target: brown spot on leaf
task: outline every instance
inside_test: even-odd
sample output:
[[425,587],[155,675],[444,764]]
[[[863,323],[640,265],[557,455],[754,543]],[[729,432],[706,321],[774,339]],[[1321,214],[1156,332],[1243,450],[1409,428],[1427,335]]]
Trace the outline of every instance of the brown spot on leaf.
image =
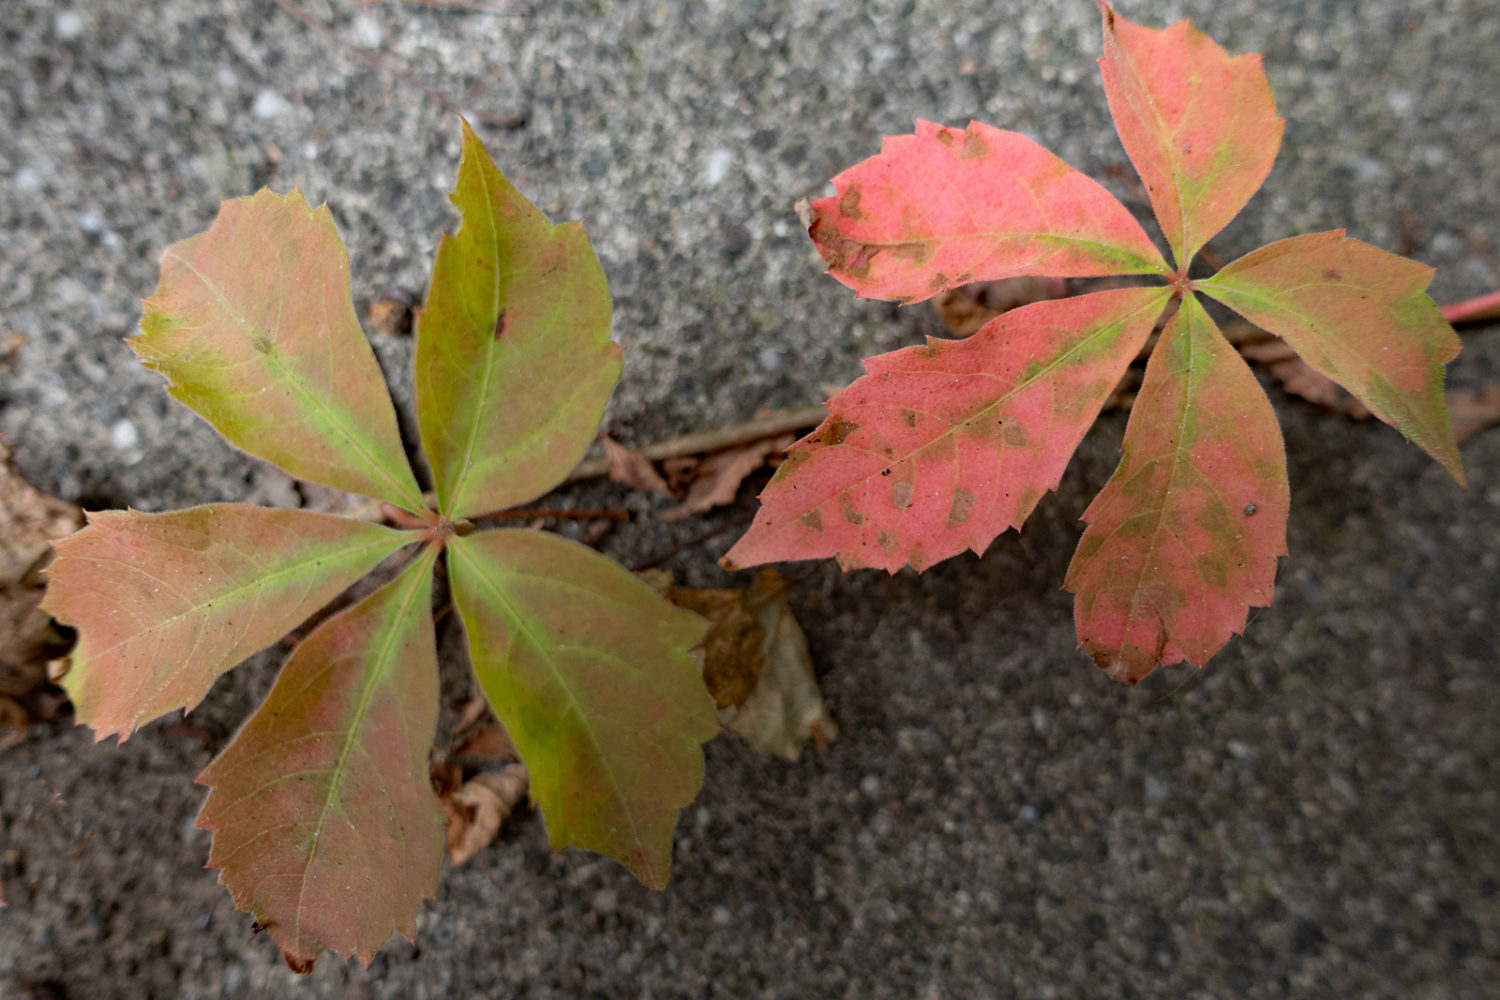
[[981,136],[971,131],[966,134],[964,145],[959,158],[965,160],[986,157],[989,152],[987,143]]
[[925,262],[931,255],[931,247],[925,242],[912,241],[894,244],[889,247],[891,253],[898,258],[906,259],[918,264]]
[[816,508],[802,515],[800,522],[805,526],[821,534],[824,530],[823,519],[821,509]]
[[1332,282],[1340,280],[1342,276],[1340,271],[1336,268],[1332,267],[1327,267],[1322,270],[1322,276],[1324,280]]
[[497,316],[494,327],[493,336],[496,341],[500,340],[503,336],[506,330],[507,314],[503,309]]
[[913,504],[914,484],[908,481],[894,483],[892,494],[892,501],[897,508],[906,509]]
[[948,283],[949,279],[947,275],[940,271],[935,273],[929,282],[929,289],[934,290],[941,289]]
[[851,503],[846,500],[842,503],[841,513],[844,520],[848,523],[855,526],[862,525],[864,519],[862,515],[855,509]]
[[955,145],[956,141],[955,134],[950,130],[945,128],[937,131],[936,138],[944,145],[951,148]]
[[848,436],[859,429],[858,424],[839,418],[833,418],[827,423],[823,438],[827,445],[834,446],[843,444]]
[[958,524],[962,523],[970,517],[975,499],[974,495],[968,491],[961,488],[955,489],[948,516],[951,523]]
[[915,411],[908,409],[901,409],[901,418],[906,427],[914,429],[917,425],[918,421],[918,416]]
[[274,350],[272,342],[266,337],[262,335],[255,335],[251,341],[253,349],[262,354],[266,355],[270,355]]
[[909,553],[908,560],[909,564],[919,573],[923,571],[927,566],[924,547],[919,544],[912,547]]
[[846,218],[856,221],[865,218],[865,214],[860,207],[860,203],[862,196],[862,190],[858,185],[852,184],[844,191],[838,202],[839,211]]
[[877,534],[877,542],[882,549],[888,553],[893,551],[896,547],[897,541],[895,533],[891,531],[882,531]]
[[1025,447],[1028,441],[1028,436],[1024,428],[1020,424],[1013,422],[1004,426],[1003,439],[1006,445],[1013,447]]

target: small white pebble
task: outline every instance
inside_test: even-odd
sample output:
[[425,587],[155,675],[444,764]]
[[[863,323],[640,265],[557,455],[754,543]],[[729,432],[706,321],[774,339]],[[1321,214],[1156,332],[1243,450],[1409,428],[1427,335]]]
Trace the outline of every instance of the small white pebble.
[[719,148],[710,153],[706,159],[703,174],[704,183],[710,187],[717,186],[726,178],[733,161],[733,153],[727,149]]
[[84,233],[96,234],[103,230],[104,226],[103,219],[98,213],[91,211],[84,211],[78,215],[78,226]]
[[361,13],[355,17],[351,25],[354,41],[363,48],[374,49],[379,47],[383,39],[383,31],[379,22],[373,17],[365,13]]
[[113,424],[110,431],[111,442],[115,448],[121,451],[127,451],[136,447],[139,442],[139,435],[136,427],[130,420],[122,418]]
[[74,10],[65,10],[60,12],[55,16],[53,24],[54,32],[60,40],[67,41],[76,39],[82,35],[86,26],[83,17]]
[[880,779],[874,775],[867,775],[860,781],[860,789],[866,795],[872,797],[879,795],[881,787]]
[[771,347],[766,347],[761,350],[759,354],[759,361],[762,367],[768,371],[775,371],[779,369],[781,365],[781,356],[779,351]]
[[226,65],[220,65],[216,71],[216,81],[221,88],[228,89],[232,89],[238,86],[238,77],[230,67]]
[[257,119],[267,120],[283,116],[290,110],[290,105],[274,90],[267,88],[257,93],[252,105],[252,113]]
[[26,166],[19,169],[15,172],[12,179],[15,190],[19,193],[26,194],[33,194],[39,192],[42,186],[42,175],[32,167]]
[[721,926],[726,926],[730,924],[732,920],[732,915],[728,908],[721,905],[714,908],[711,918],[714,924]]

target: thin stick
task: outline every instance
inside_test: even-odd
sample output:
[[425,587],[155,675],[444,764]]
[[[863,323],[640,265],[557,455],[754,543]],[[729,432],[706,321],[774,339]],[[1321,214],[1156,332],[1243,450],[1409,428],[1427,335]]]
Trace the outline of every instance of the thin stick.
[[[690,433],[651,444],[638,449],[638,453],[650,461],[704,454],[756,441],[791,431],[814,426],[822,422],[828,415],[827,407],[818,404],[770,413],[741,423]],[[604,458],[582,461],[567,477],[568,483],[608,475],[608,464]]]
[[471,115],[483,124],[502,129],[516,129],[525,125],[525,117],[501,116],[471,111],[462,107],[450,97],[427,86],[410,74],[391,66],[375,55],[348,44],[326,25],[314,18],[295,0],[274,0],[281,8],[319,33],[334,45],[380,72],[408,85],[452,112]]

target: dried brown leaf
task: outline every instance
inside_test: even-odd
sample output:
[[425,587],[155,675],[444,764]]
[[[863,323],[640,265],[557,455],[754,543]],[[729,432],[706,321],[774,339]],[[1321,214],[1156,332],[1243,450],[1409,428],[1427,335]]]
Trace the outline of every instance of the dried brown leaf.
[[712,624],[706,639],[693,651],[717,707],[720,721],[761,751],[795,762],[808,739],[820,746],[837,737],[838,727],[828,714],[816,682],[806,639],[787,602],[790,584],[771,568],[763,569],[748,589],[700,590],[674,587],[669,572],[655,570],[640,574],[647,583],[676,603],[708,618]]
[[1367,419],[1372,413],[1359,401],[1328,378],[1311,367],[1283,340],[1273,339],[1265,341],[1240,344],[1239,349],[1245,357],[1264,366],[1287,392],[1334,411],[1356,419]]
[[0,692],[14,709],[0,712],[0,727],[11,722],[56,718],[66,706],[66,699],[49,680],[46,663],[66,651],[67,643],[48,614],[38,609],[44,594],[43,566],[49,561],[51,542],[76,530],[84,523],[80,509],[32,488],[9,464],[9,449],[0,443]]
[[607,435],[600,435],[599,439],[604,448],[608,465],[608,475],[611,481],[642,490],[653,491],[669,496],[674,495],[664,480],[649,460],[615,441]]
[[529,781],[526,765],[517,763],[506,766],[502,771],[482,773],[466,782],[451,795],[451,803],[461,819],[456,823],[450,822],[447,835],[446,851],[454,865],[465,864],[497,837],[504,822],[527,793]]
[[481,726],[461,742],[454,751],[455,756],[465,758],[487,758],[516,762],[520,759],[515,747],[504,727],[498,723],[488,723]]
[[783,434],[714,453],[698,464],[683,504],[660,515],[662,520],[678,520],[714,507],[734,503],[740,485],[746,477],[763,467],[772,455],[783,453],[797,439],[795,434]]

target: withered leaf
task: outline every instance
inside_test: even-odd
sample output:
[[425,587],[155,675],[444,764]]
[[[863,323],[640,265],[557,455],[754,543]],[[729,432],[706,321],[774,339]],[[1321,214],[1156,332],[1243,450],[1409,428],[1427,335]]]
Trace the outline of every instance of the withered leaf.
[[513,763],[499,771],[482,773],[469,780],[451,794],[453,809],[449,811],[449,824],[446,841],[446,852],[454,865],[464,865],[497,837],[504,822],[526,795],[529,787],[529,778],[525,764]]

